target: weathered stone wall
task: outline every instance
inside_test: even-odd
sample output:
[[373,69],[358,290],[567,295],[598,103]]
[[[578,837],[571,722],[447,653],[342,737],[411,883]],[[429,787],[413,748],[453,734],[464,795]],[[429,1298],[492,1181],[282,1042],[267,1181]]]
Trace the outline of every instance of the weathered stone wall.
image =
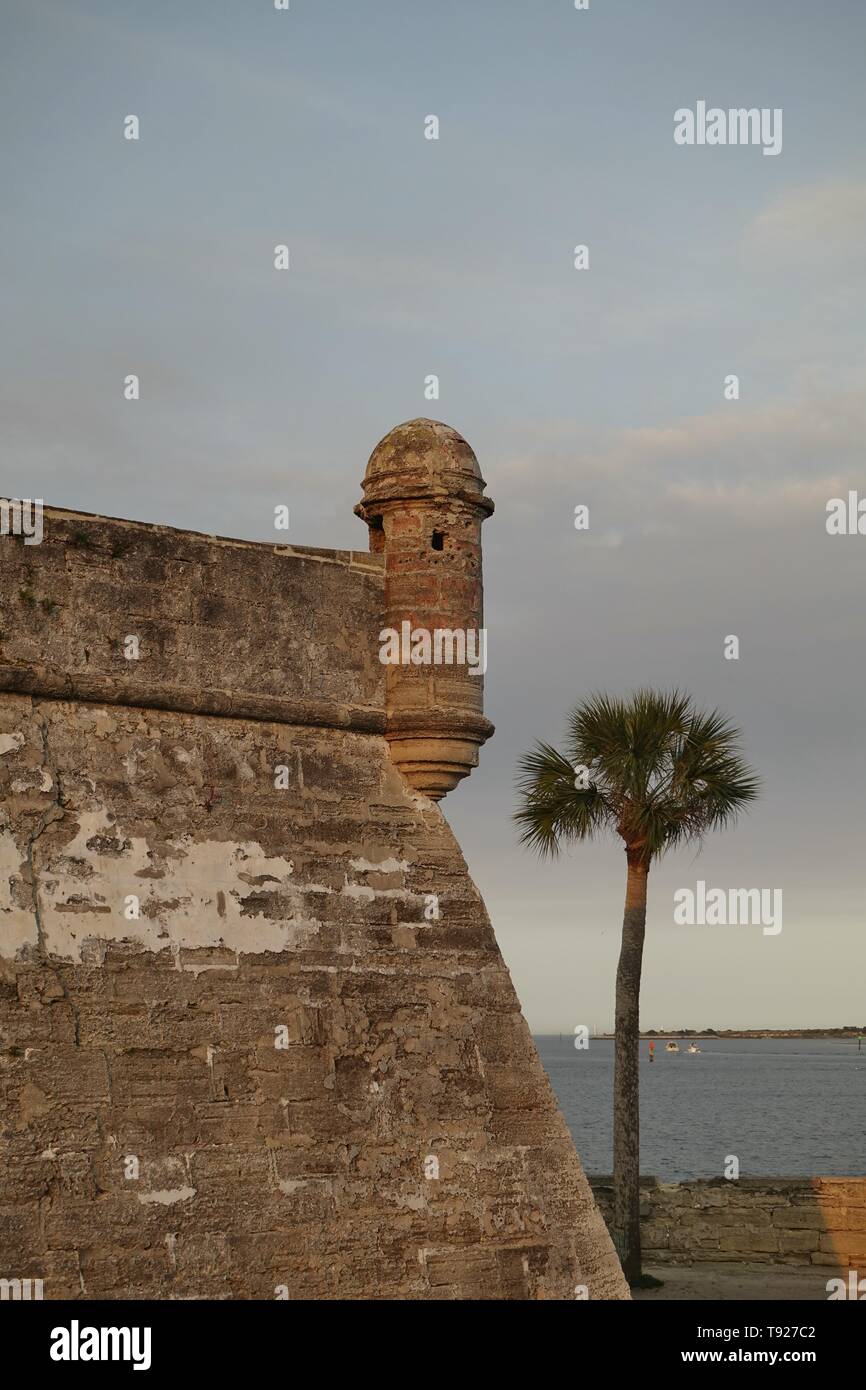
[[[43,543],[29,546],[17,536],[0,536],[0,689],[137,706],[384,731],[384,669],[377,657],[384,588],[383,556],[366,553],[267,545],[222,539],[156,526],[45,508]],[[125,653],[125,638],[137,637],[140,656],[130,660]]]
[[[819,1177],[815,1178],[744,1178],[734,1181],[721,1178],[666,1185],[653,1178],[641,1178],[641,1215],[643,1254],[647,1263],[688,1263],[704,1261],[740,1261],[866,1269],[866,1178]],[[589,1179],[606,1219],[612,1212],[612,1179],[593,1176]]]
[[[0,704],[0,1277],[44,1278],[46,1298],[276,1297],[571,1298],[582,1284],[594,1299],[629,1296],[612,1246],[538,1058],[478,893],[439,808],[411,789],[391,761],[383,734],[364,730],[383,716],[381,672],[374,667],[382,586],[376,560],[312,552],[310,558],[137,527],[125,553],[102,521],[62,518],[61,542],[52,520],[42,547],[0,540],[5,692]],[[119,641],[141,632],[143,660],[124,662]],[[314,702],[321,724],[290,718],[298,699]],[[202,694],[244,718],[197,712]],[[179,698],[182,711],[147,706]],[[77,543],[69,527],[92,535],[92,544]]]

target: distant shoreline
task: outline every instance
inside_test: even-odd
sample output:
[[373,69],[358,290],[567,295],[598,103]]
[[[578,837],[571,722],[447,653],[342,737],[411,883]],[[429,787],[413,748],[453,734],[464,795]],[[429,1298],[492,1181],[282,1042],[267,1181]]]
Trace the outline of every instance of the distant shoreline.
[[[861,1036],[866,1038],[866,1025],[862,1028],[772,1030],[768,1029],[696,1030],[650,1030],[640,1033],[640,1039],[654,1041],[668,1039],[758,1039],[762,1038],[828,1040],[855,1040]],[[614,1040],[614,1033],[591,1034],[595,1040]],[[537,1034],[536,1036],[557,1036],[557,1034]]]

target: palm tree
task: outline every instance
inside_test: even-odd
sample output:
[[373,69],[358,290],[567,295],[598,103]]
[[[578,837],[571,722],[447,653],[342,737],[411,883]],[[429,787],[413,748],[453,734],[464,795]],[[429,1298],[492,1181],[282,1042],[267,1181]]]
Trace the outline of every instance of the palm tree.
[[570,715],[568,743],[563,753],[540,741],[520,761],[518,788],[522,802],[515,818],[522,828],[521,842],[544,856],[556,856],[563,845],[613,831],[623,840],[628,865],[621,949],[616,976],[614,1102],[614,1211],[612,1235],[627,1279],[632,1283],[641,1276],[639,1205],[639,1000],[649,870],[652,862],[673,847],[699,841],[708,830],[726,828],[758,793],[760,782],[739,752],[739,734],[718,711],[699,712],[688,695],[641,689],[625,700],[597,693],[575,707]]

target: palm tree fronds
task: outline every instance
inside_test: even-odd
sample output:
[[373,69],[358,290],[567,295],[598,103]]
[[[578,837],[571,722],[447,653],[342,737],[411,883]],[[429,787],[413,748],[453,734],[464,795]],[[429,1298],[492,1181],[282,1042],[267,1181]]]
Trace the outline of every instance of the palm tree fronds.
[[[596,692],[573,709],[569,718],[569,736],[565,753],[542,741],[520,760],[517,786],[521,804],[515,818],[521,829],[521,841],[542,854],[555,855],[569,841],[590,839],[605,830],[619,834],[630,846],[638,846],[648,862],[677,845],[699,840],[710,830],[728,827],[759,794],[761,782],[740,754],[740,733],[718,710],[698,711],[689,696],[678,690],[660,692],[642,687],[626,699]],[[586,769],[583,786],[575,783],[577,768]]]

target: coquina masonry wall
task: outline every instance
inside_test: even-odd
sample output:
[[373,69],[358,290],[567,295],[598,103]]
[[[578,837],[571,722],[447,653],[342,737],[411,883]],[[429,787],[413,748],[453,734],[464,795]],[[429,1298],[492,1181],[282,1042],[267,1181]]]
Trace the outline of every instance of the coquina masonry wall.
[[[384,681],[375,650],[384,589],[381,556],[233,543],[144,525],[46,510],[43,544],[0,538],[0,1277],[43,1278],[45,1297],[571,1298],[584,1285],[593,1299],[628,1297],[612,1245],[537,1056],[479,895],[438,806],[410,788],[391,760],[384,735]],[[139,660],[124,658],[127,637],[139,638]]]
[[[682,1263],[727,1261],[817,1266],[866,1271],[866,1178],[820,1177],[816,1178],[741,1178],[733,1182],[723,1178],[668,1184],[649,1178],[641,1179],[642,1252],[647,1263]],[[612,1209],[612,1179],[593,1176],[589,1180],[606,1216]]]

